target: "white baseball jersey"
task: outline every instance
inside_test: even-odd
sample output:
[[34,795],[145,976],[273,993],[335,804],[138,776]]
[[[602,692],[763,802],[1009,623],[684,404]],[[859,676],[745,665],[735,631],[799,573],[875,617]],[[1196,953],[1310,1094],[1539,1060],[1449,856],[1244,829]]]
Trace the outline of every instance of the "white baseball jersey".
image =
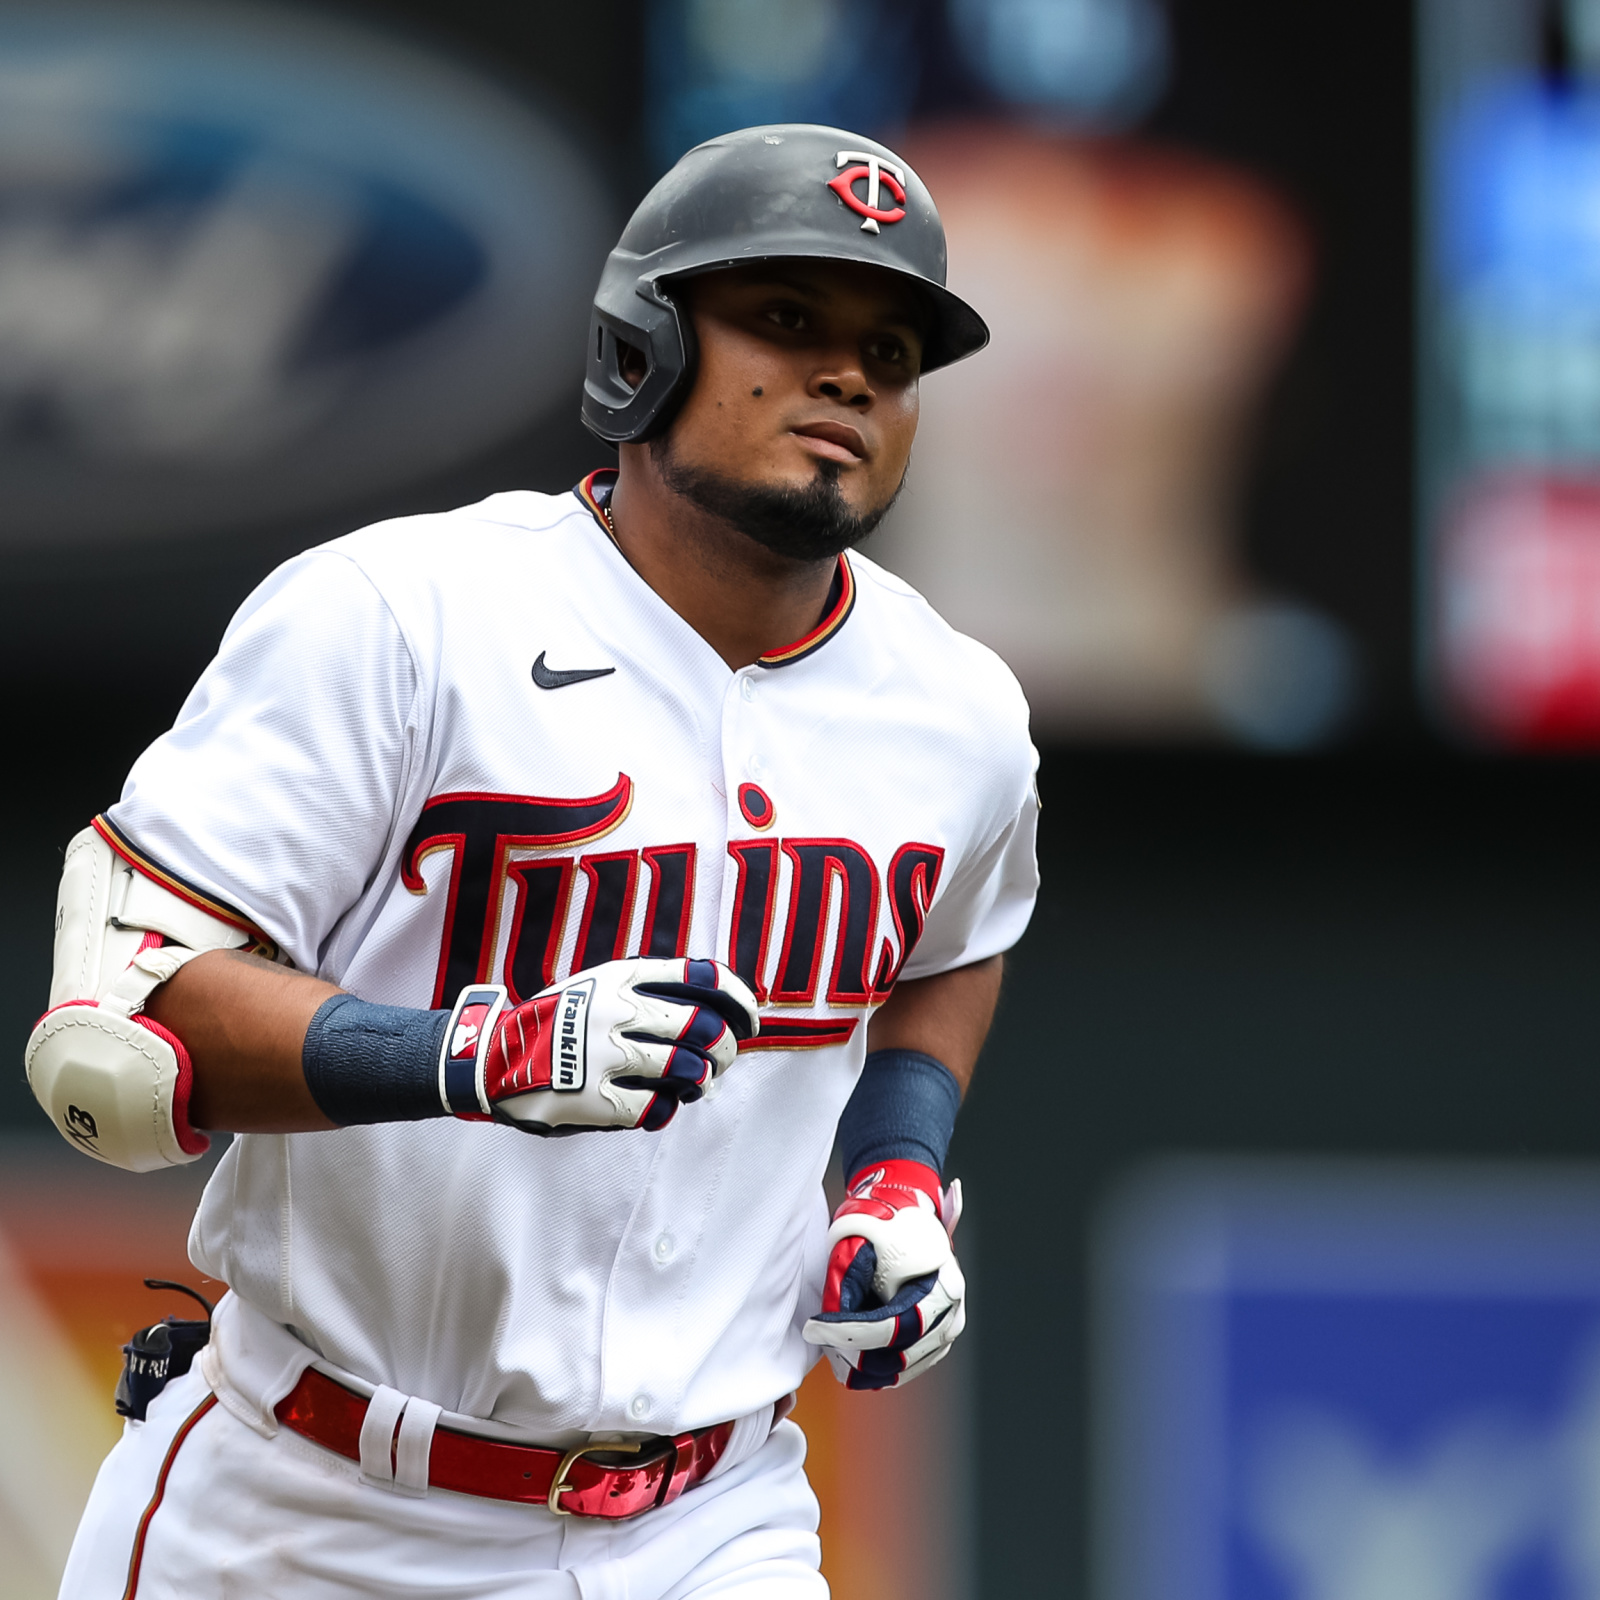
[[375,1002],[440,1008],[471,981],[503,981],[521,999],[575,970],[629,954],[718,956],[746,977],[761,1000],[762,1029],[706,1101],[684,1107],[664,1132],[616,1131],[551,1140],[453,1119],[234,1140],[205,1193],[190,1242],[194,1262],[342,1369],[460,1412],[552,1437],[572,1429],[671,1432],[753,1412],[795,1387],[817,1355],[799,1331],[820,1302],[828,1220],[820,1179],[868,1045],[868,1018],[898,978],[935,974],[1002,952],[1022,934],[1034,897],[1034,765],[1021,690],[994,654],[946,626],[917,594],[861,556],[841,558],[825,617],[807,637],[737,673],[632,570],[594,511],[598,474],[573,494],[500,493],[469,509],[378,524],[288,561],[245,602],[173,728],[140,758],[106,824],[127,851],[260,929],[301,968]]

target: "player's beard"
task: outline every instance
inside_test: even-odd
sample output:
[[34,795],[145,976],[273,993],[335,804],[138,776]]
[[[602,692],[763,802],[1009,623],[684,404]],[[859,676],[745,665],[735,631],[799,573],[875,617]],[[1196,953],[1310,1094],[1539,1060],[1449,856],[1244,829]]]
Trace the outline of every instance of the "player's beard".
[[676,458],[669,434],[651,442],[651,452],[666,486],[702,511],[720,519],[773,553],[804,563],[833,558],[870,536],[895,502],[905,479],[886,503],[859,515],[850,508],[839,487],[840,463],[821,461],[811,482],[802,488],[778,487],[740,482],[708,469],[689,466]]

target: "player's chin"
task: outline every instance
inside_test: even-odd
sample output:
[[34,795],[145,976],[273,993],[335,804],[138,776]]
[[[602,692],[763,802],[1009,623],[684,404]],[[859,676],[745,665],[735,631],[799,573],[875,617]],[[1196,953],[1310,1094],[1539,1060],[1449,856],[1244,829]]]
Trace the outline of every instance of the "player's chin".
[[853,516],[866,517],[880,513],[895,497],[898,481],[876,469],[873,463],[862,463],[854,468],[822,469],[814,472],[809,483],[821,485],[831,485],[846,508]]
[[815,463],[788,463],[770,462],[765,470],[745,475],[743,480],[747,488],[772,494],[813,496],[819,491],[835,492],[848,503],[856,498],[853,486],[847,483],[845,474],[821,467]]

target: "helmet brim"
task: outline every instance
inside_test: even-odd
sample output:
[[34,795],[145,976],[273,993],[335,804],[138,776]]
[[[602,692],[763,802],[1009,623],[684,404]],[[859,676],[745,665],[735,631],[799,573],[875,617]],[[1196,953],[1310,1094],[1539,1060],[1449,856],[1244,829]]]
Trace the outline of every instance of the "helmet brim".
[[687,278],[704,276],[723,270],[784,261],[853,262],[913,285],[928,308],[929,318],[923,342],[921,373],[936,370],[977,352],[988,344],[991,333],[985,321],[971,305],[942,285],[919,274],[864,254],[858,256],[782,247],[742,252],[688,265],[674,263],[672,270],[655,275],[646,273],[642,277],[670,297],[672,282]]

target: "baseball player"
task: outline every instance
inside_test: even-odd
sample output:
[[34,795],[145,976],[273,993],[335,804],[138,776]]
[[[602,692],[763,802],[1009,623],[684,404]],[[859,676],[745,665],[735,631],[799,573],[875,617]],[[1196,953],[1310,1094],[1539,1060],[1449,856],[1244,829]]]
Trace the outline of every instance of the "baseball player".
[[[888,148],[837,129],[786,124],[732,133],[689,152],[644,200],[607,262],[594,305],[582,415],[621,458],[564,495],[505,491],[469,508],[370,526],[287,562],[246,600],[172,729],[138,759],[118,803],[70,844],[59,901],[52,1003],[27,1043],[29,1082],[62,1134],[88,1154],[138,1172],[197,1158],[216,1129],[236,1134],[205,1191],[189,1243],[195,1265],[228,1285],[202,1352],[127,1428],[96,1482],[63,1583],[67,1597],[807,1597],[827,1594],[792,1394],[821,1350],[852,1389],[891,1388],[929,1369],[963,1329],[965,1288],[952,1246],[960,1195],[941,1173],[954,1118],[1034,894],[1035,760],[1021,692],[1005,667],[854,548],[895,499],[911,455],[921,375],[981,348],[985,324],[945,286],[944,234],[926,187]],[[849,1195],[830,1222],[821,1180],[837,1139]]]

